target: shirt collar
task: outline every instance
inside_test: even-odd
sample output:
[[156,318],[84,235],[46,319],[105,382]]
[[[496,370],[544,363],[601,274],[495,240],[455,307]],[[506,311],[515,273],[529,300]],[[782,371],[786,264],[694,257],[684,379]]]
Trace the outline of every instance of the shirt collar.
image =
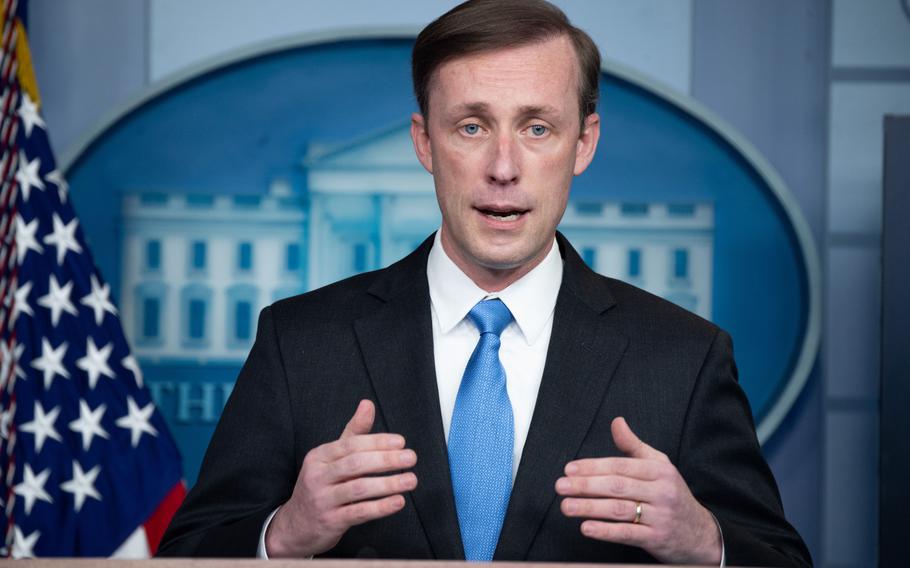
[[555,238],[548,254],[538,266],[502,291],[489,293],[477,286],[450,258],[443,248],[438,230],[427,263],[427,276],[431,301],[443,334],[448,333],[465,318],[476,303],[487,298],[500,298],[511,312],[525,340],[529,345],[534,343],[543,331],[553,312],[562,278],[563,265]]

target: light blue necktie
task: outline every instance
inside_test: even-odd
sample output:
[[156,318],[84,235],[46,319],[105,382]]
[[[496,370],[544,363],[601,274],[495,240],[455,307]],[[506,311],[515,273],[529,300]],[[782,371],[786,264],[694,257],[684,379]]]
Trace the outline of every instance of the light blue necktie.
[[511,491],[514,426],[512,408],[506,388],[506,375],[499,358],[500,334],[512,319],[512,314],[500,299],[479,301],[468,314],[480,332],[480,337],[465,370],[456,399],[448,441],[448,451],[456,505],[466,560],[487,561],[492,559],[502,526]]

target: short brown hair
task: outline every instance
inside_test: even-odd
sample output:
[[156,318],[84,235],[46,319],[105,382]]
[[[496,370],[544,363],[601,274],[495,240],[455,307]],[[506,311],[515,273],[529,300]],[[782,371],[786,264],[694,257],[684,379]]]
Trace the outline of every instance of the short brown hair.
[[424,117],[428,115],[430,82],[436,70],[447,61],[467,55],[530,44],[564,36],[571,40],[579,62],[579,108],[582,129],[586,117],[595,112],[599,97],[600,57],[598,48],[587,34],[570,23],[566,15],[557,7],[543,0],[468,0],[439,17],[422,30],[418,36],[412,52],[412,75],[415,93],[420,110]]

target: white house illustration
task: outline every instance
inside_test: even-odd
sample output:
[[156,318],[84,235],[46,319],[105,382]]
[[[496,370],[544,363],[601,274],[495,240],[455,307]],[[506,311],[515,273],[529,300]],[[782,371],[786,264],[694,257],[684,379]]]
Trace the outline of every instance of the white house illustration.
[[124,327],[137,354],[148,360],[233,361],[245,358],[254,337],[258,311],[275,300],[304,291],[305,266],[303,249],[305,214],[301,196],[293,193],[287,183],[278,180],[263,194],[225,195],[177,192],[140,192],[124,194],[122,205],[123,226],[121,303]]
[[309,285],[312,289],[362,271],[387,266],[410,252],[440,225],[441,218],[436,200],[432,178],[416,159],[408,127],[397,127],[337,147],[311,147],[302,163],[306,173],[310,208],[310,225],[308,235]]
[[[209,361],[238,362],[244,359],[255,334],[256,313],[274,300],[320,286],[357,273],[389,265],[411,251],[441,224],[432,179],[415,158],[407,124],[336,146],[311,146],[302,160],[306,189],[294,188],[279,178],[263,191],[253,188],[245,195],[202,194],[182,191],[138,191],[124,193],[122,212],[124,230],[121,303],[124,325],[138,356],[150,362],[174,361],[195,364]],[[710,203],[571,201],[559,227],[591,267],[603,274],[629,281],[707,318],[711,318],[714,218],[714,206]]]

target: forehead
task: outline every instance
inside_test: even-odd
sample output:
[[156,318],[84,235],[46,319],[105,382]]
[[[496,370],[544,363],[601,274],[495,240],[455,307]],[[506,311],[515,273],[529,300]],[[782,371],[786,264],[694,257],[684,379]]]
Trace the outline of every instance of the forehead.
[[550,107],[569,114],[578,112],[578,63],[575,51],[569,39],[564,36],[516,47],[478,53],[455,58],[444,63],[437,69],[430,83],[429,98],[431,111],[445,112],[456,107],[481,103],[491,108],[506,109],[513,107]]

